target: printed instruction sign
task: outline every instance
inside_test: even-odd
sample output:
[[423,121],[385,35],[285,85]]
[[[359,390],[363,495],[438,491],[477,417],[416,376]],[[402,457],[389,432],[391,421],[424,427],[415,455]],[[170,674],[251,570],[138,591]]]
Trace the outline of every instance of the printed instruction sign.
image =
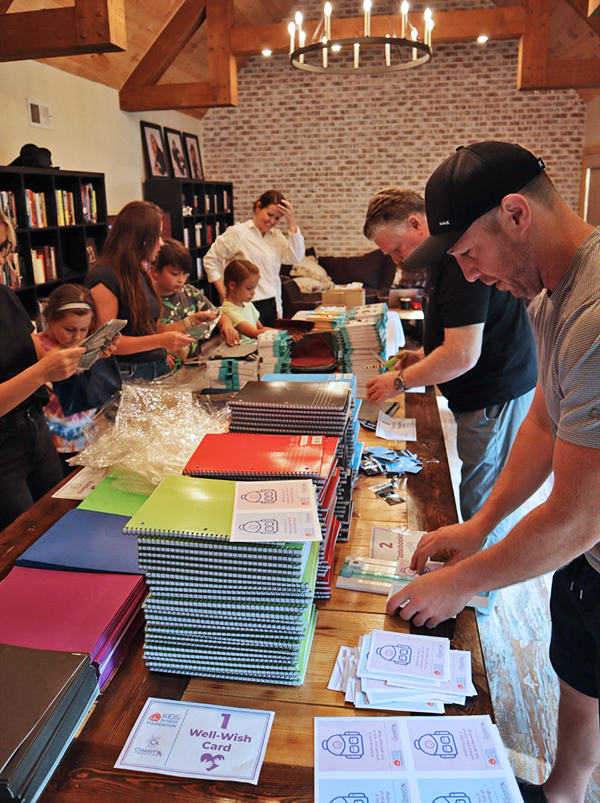
[[416,419],[412,418],[393,418],[380,410],[378,418],[375,436],[390,440],[417,441],[416,423]]
[[275,712],[185,702],[155,698],[149,698],[138,718],[114,767],[191,778],[208,778],[257,784],[265,754]]
[[230,541],[235,542],[265,542],[269,541],[292,542],[321,541],[321,528],[317,510],[314,486],[311,480],[263,481],[237,481]]

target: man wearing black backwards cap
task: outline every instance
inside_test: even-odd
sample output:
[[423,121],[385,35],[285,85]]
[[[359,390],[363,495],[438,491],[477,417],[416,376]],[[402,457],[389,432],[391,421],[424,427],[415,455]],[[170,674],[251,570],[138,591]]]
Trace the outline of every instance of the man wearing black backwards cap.
[[[434,172],[427,184],[425,197],[430,236],[407,260],[414,267],[449,252],[455,257],[468,281],[480,280],[520,296],[536,296],[533,318],[537,347],[539,380],[533,404],[519,431],[504,470],[485,504],[469,521],[424,535],[415,554],[414,568],[421,571],[428,556],[447,548],[453,555],[441,571],[419,577],[387,603],[390,614],[405,602],[400,616],[431,627],[461,610],[473,593],[503,587],[556,569],[551,598],[552,634],[550,657],[561,687],[556,758],[551,774],[542,787],[519,782],[525,803],[582,803],[590,776],[600,760],[600,732],[598,712],[600,689],[600,518],[598,507],[600,484],[600,231],[583,221],[563,202],[545,173],[543,163],[521,147],[503,142],[482,142],[460,149]],[[554,487],[548,499],[516,524],[504,540],[483,551],[479,549],[489,531],[533,494],[554,470]]]
[[[449,403],[457,424],[457,449],[461,461],[460,504],[463,520],[470,519],[486,500],[503,468],[518,430],[532,403],[537,377],[534,339],[524,301],[481,282],[467,282],[455,258],[445,254],[428,262],[425,291],[423,350],[408,352],[400,364],[401,370],[379,374],[367,383],[369,400],[379,403],[405,389],[421,385],[437,384]],[[392,187],[379,191],[370,201],[363,233],[399,264],[429,235],[423,198],[417,192]],[[518,518],[517,514],[502,521],[486,539],[485,546],[495,543],[507,534]],[[486,612],[491,612],[495,591]]]

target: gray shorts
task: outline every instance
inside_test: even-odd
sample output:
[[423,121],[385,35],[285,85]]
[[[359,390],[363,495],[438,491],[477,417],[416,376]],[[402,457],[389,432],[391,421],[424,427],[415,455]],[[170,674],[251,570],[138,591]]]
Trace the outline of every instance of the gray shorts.
[[588,564],[586,557],[582,555],[554,574],[550,604],[552,623],[552,633],[550,647],[550,659],[553,667],[560,679],[579,692],[594,698],[600,697],[600,574]]

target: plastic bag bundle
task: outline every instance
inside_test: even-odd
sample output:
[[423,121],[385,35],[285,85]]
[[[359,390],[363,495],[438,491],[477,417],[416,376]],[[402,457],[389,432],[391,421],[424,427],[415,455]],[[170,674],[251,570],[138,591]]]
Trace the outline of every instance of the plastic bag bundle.
[[226,431],[230,415],[228,407],[217,409],[207,400],[201,399],[180,387],[167,387],[159,383],[123,385],[118,411],[113,421],[105,420],[101,421],[90,442],[77,456],[70,461],[74,465],[84,465],[96,468],[110,467],[115,469],[140,475],[156,485],[167,475],[181,473],[189,458],[207,432],[218,433]]

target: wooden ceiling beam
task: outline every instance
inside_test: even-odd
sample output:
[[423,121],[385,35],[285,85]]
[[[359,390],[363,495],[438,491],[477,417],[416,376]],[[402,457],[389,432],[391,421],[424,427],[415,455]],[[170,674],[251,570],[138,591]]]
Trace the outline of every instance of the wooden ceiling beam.
[[548,38],[550,7],[550,0],[526,0],[525,11],[525,28],[519,44],[517,89],[537,89],[546,87],[546,68],[548,56]]
[[[233,21],[233,0],[206,0],[204,6],[199,7],[197,0],[184,0],[183,4],[167,24],[119,91],[120,109],[127,111],[180,110],[208,107],[237,105],[237,72],[235,58],[231,51],[229,35]],[[158,82],[183,48],[202,24],[206,25],[209,62],[209,81],[172,84]]]
[[546,73],[544,88],[553,89],[585,89],[600,88],[600,59],[572,59],[570,60],[552,60],[547,62]]
[[127,46],[123,0],[76,0],[75,6],[3,14],[0,29],[0,62],[119,51],[125,50]]
[[592,3],[587,0],[567,0],[568,3],[589,26],[596,34],[600,36],[600,17],[590,15],[589,7]]
[[[434,12],[435,27],[433,34],[434,47],[438,44],[474,41],[480,34],[487,34],[490,39],[517,39],[522,35],[525,22],[525,11],[520,5],[507,7]],[[275,54],[289,51],[290,37],[285,23],[267,25],[235,27],[230,32],[231,49],[235,55],[251,55],[259,53],[265,48],[270,48]],[[332,38],[350,38],[363,35],[363,17],[336,19],[332,20]],[[373,36],[384,36],[391,31],[388,16],[371,17],[371,32]],[[303,26],[309,43],[319,21],[303,21]],[[422,32],[423,26],[423,15],[409,14],[409,21]],[[401,19],[399,15],[391,15],[391,21],[398,36],[401,29]]]
[[146,52],[125,82],[124,87],[145,86],[157,84],[160,79],[195,33],[206,20],[206,6],[195,0],[185,0],[162,30],[157,38]]

